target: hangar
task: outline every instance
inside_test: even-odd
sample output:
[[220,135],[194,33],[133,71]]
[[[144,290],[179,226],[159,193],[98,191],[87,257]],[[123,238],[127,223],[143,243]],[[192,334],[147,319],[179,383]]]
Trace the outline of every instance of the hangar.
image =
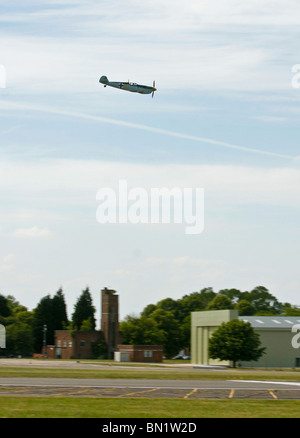
[[241,362],[240,365],[247,367],[300,367],[300,343],[296,343],[297,330],[295,330],[295,326],[300,324],[300,316],[239,316],[237,310],[216,310],[214,311],[204,311],[192,312],[191,317],[191,363],[202,365],[222,365],[229,366],[232,364],[228,361],[220,361],[209,358],[208,353],[208,340],[211,335],[223,322],[227,322],[236,318],[250,323],[253,328],[259,335],[262,346],[267,348],[265,353],[257,362]]

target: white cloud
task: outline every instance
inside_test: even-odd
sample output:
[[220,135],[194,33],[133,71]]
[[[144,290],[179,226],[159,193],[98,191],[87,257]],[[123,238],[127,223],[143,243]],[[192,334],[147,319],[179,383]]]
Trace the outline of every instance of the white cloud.
[[[273,30],[286,25],[287,36],[291,26],[300,24],[299,4],[292,0],[288,2],[267,0],[241,4],[238,0],[192,1],[182,6],[182,1],[167,1],[162,5],[158,2],[117,1],[113,2],[105,1],[100,4],[93,2],[52,7],[48,9],[48,1],[31,12],[3,13],[0,20],[19,24],[14,33],[2,31],[3,46],[1,52],[1,61],[7,68],[8,86],[19,92],[45,92],[96,91],[96,77],[101,74],[113,74],[116,80],[126,80],[128,75],[138,78],[149,78],[149,71],[165,90],[177,88],[179,80],[187,90],[285,90],[291,86],[285,72],[290,72],[290,67],[285,61],[288,53],[297,52],[296,39],[292,34],[288,44]],[[22,32],[23,26],[32,28],[31,33]],[[55,35],[52,31],[55,23]]]
[[36,226],[34,226],[30,228],[21,228],[16,230],[12,233],[14,237],[21,238],[42,238],[51,236],[52,232],[47,228],[39,228]]
[[287,121],[287,117],[274,116],[262,115],[260,116],[255,116],[251,118],[258,120],[259,120],[263,122],[278,123]]
[[[211,200],[222,199],[226,202],[246,204],[286,205],[299,206],[300,194],[300,170],[288,167],[276,168],[258,168],[243,166],[170,164],[154,165],[102,161],[98,160],[49,159],[33,162],[15,162],[2,160],[0,164],[0,188],[4,194],[3,200],[23,198],[26,206],[28,200],[34,200],[34,210],[38,211],[38,204],[43,205],[53,206],[53,218],[61,216],[62,212],[56,209],[58,205],[67,207],[74,205],[90,205],[96,201],[96,193],[100,188],[109,187],[118,190],[119,179],[126,179],[128,183],[128,189],[139,187],[149,190],[154,187],[204,188],[207,197]],[[22,208],[22,218],[33,219],[28,211],[25,216]],[[38,231],[35,227],[31,231]]]
[[106,124],[121,126],[137,130],[145,131],[186,140],[194,142],[204,143],[224,148],[247,152],[247,153],[251,153],[277,157],[287,159],[293,159],[293,156],[285,154],[256,148],[252,148],[227,142],[199,136],[185,134],[172,130],[168,130],[154,127],[142,124],[129,122],[118,119],[114,119],[101,116],[54,108],[23,103],[11,103],[4,100],[0,106],[0,107],[12,110],[26,110],[36,111],[42,113],[46,113],[75,118],[94,121]]
[[9,254],[5,256],[0,260],[0,270],[2,273],[11,271],[12,270],[14,266],[14,262],[16,258],[16,255],[14,254]]

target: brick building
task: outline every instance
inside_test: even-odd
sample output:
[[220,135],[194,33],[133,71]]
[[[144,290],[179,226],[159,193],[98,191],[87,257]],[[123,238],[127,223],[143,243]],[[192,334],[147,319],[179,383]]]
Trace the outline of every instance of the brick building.
[[100,340],[104,341],[107,346],[107,358],[120,361],[141,362],[162,362],[163,358],[163,351],[162,346],[150,345],[122,345],[121,335],[119,331],[119,297],[114,290],[105,287],[101,292],[101,319],[100,323],[101,331],[78,331],[72,332],[68,330],[55,330],[55,345],[47,345],[46,352],[48,358],[75,359],[89,359],[93,357],[93,344]]
[[118,351],[115,354],[115,360],[121,362],[125,361],[126,362],[163,362],[163,350],[162,346],[156,345],[118,345],[117,347]]
[[105,288],[101,292],[101,331],[103,332],[105,341],[108,349],[107,354],[108,359],[112,359],[116,350],[117,345],[121,343],[121,338],[119,330],[119,297],[114,290]]
[[76,331],[72,333],[68,330],[55,330],[55,345],[47,345],[47,357],[50,358],[73,359],[89,359],[93,357],[93,344],[100,340],[104,339],[102,331]]

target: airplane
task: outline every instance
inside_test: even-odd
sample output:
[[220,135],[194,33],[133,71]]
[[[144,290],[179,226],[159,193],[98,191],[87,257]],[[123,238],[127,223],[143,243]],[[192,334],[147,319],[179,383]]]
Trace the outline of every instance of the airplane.
[[153,81],[153,86],[140,85],[140,84],[128,82],[110,82],[106,76],[102,76],[99,80],[100,83],[104,84],[104,87],[109,86],[132,92],[136,92],[142,94],[151,94],[152,92],[152,99],[154,95],[154,93],[157,89],[155,87],[155,81]]

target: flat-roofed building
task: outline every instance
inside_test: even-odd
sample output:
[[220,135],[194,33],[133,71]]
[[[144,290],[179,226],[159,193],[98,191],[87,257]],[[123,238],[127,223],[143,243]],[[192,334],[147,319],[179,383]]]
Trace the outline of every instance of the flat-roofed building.
[[208,340],[212,333],[220,326],[222,322],[226,322],[236,318],[250,323],[253,328],[260,336],[261,345],[267,349],[258,361],[244,362],[240,362],[240,366],[251,367],[300,367],[300,338],[298,343],[297,341],[297,325],[299,325],[298,329],[300,330],[300,316],[295,316],[291,317],[285,316],[238,316],[238,310],[217,310],[215,311],[206,311],[192,312],[191,319],[191,361],[193,364],[206,365],[231,365],[230,361],[220,361],[209,358],[208,351]]

